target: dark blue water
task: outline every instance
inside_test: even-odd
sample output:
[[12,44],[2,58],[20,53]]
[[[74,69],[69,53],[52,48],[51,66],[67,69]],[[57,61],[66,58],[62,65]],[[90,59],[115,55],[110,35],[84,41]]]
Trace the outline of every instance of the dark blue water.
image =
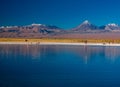
[[120,47],[108,47],[100,46],[102,47],[92,46],[55,46],[25,45],[0,45],[0,87],[120,87]]

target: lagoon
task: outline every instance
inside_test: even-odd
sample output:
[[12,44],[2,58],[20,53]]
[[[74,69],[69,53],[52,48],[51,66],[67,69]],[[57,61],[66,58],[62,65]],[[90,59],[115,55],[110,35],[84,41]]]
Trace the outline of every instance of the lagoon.
[[0,87],[119,87],[120,85],[120,47],[114,46],[115,47],[109,46],[84,46],[56,45],[24,45],[15,45],[8,44],[10,45],[4,44],[6,45],[0,45]]

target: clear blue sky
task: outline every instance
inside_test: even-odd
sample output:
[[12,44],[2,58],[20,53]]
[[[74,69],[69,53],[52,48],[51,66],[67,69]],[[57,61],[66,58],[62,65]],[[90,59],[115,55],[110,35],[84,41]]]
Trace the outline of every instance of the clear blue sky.
[[33,23],[50,24],[58,26],[66,29],[75,27],[75,26],[79,25],[82,21],[87,20],[88,20],[94,24],[98,25],[104,25],[108,23],[115,23],[120,24],[120,0],[0,0],[0,26],[13,25],[27,25]]

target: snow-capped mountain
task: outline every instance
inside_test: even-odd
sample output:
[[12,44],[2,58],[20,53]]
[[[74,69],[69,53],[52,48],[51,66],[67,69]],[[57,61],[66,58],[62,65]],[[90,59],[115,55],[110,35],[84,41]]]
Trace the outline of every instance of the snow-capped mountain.
[[98,27],[92,24],[87,20],[85,21],[81,24],[72,30],[79,31],[85,31],[94,30],[98,29]]
[[[3,36],[8,37],[10,36],[8,35],[13,36],[14,34],[14,37],[19,37],[17,36],[24,37],[28,36],[29,37],[30,35],[34,36],[47,35],[59,33],[63,31],[62,29],[56,26],[51,25],[37,24],[30,24],[32,25],[20,26],[12,26],[0,27],[0,32],[2,36],[5,37]],[[3,32],[5,34],[2,35]]]
[[97,32],[102,31],[102,32],[115,31],[113,32],[118,31],[120,31],[120,26],[118,24],[112,23],[106,25],[100,26],[100,27],[90,23],[87,19],[86,21],[85,21],[78,26],[72,29],[75,31],[80,31],[78,32],[84,31],[85,33],[85,31],[89,32],[93,32],[93,31]]
[[0,27],[0,37],[40,37],[52,35],[58,35],[75,33],[73,34],[78,33],[76,34],[81,33],[97,33],[112,32],[120,32],[120,26],[114,23],[109,24],[101,26],[100,27],[95,25],[91,23],[87,20],[83,22],[78,26],[72,29],[68,30],[64,30],[58,27],[53,25],[37,24],[34,23],[30,25],[22,26],[4,26]]
[[116,30],[120,30],[120,26],[116,25],[118,24],[112,23],[107,25],[106,24],[105,30],[110,30],[108,31]]

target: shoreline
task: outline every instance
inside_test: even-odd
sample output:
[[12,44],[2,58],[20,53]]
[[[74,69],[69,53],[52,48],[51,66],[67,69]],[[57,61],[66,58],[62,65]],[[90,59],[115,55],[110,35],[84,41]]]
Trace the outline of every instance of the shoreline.
[[116,44],[112,43],[108,44],[110,43],[73,43],[67,42],[69,43],[65,42],[63,43],[61,42],[0,42],[0,45],[6,45],[4,44],[9,45],[72,45],[85,46],[83,45],[92,46],[120,46],[120,44]]

